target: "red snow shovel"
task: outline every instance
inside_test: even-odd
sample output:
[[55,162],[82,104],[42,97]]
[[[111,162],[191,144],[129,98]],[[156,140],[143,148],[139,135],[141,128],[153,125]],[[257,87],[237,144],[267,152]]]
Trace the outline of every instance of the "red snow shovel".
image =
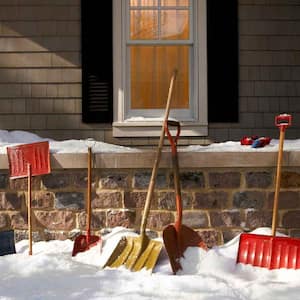
[[100,237],[95,235],[91,235],[91,184],[92,180],[91,176],[92,164],[92,154],[91,147],[89,147],[88,150],[88,185],[87,206],[87,230],[86,235],[82,234],[76,237],[73,248],[72,255],[73,256],[80,252],[84,252],[88,250],[92,247],[97,245],[97,244],[102,242],[101,238]]
[[7,147],[7,151],[10,174],[11,179],[28,177],[28,197],[27,210],[28,224],[29,246],[29,255],[32,255],[32,230],[31,207],[31,184],[32,176],[36,176],[51,173],[50,164],[49,141],[40,142],[15,146],[11,147]]
[[286,128],[291,125],[291,116],[287,114],[282,114],[275,117],[275,124],[280,130],[280,134],[278,158],[274,199],[272,225],[272,236],[251,234],[241,234],[237,259],[237,263],[250,264],[254,266],[263,267],[270,269],[277,269],[281,268],[294,269],[300,268],[300,239],[285,237],[276,237],[276,232],[278,209],[278,200],[280,187],[281,171],[281,166],[283,149],[284,137]]
[[[185,250],[189,247],[199,247],[208,250],[206,245],[196,231],[186,225],[182,224],[182,206],[181,191],[179,179],[179,168],[177,150],[177,143],[180,133],[180,123],[176,121],[172,121],[168,120],[165,124],[165,131],[170,142],[171,146],[172,159],[175,193],[176,191],[176,199],[177,219],[175,224],[171,224],[164,228],[163,233],[163,239],[166,250],[169,257],[170,262],[174,275],[178,270],[182,269],[180,262],[180,258],[183,257]],[[169,126],[173,126],[177,127],[177,133],[174,139],[169,130]]]

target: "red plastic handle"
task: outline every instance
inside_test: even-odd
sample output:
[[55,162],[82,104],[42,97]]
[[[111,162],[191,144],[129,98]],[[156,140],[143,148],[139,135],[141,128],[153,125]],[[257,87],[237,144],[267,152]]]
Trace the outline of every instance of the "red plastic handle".
[[281,114],[275,117],[275,125],[280,128],[280,129],[284,131],[287,127],[291,125],[292,121],[292,116],[288,114]]

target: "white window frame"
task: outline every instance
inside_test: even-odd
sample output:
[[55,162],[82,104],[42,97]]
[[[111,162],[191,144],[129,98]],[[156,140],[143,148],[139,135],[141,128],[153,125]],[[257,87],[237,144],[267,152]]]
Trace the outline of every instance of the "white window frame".
[[[126,9],[128,0],[113,0],[113,76],[114,90],[113,94],[114,102],[113,108],[114,110],[113,137],[132,137],[159,136],[161,131],[161,121],[164,114],[164,110],[155,110],[155,117],[153,118],[154,110],[149,109],[147,113],[143,110],[130,111],[128,102],[129,93],[126,88],[129,86],[128,77],[128,67],[126,66],[127,52],[127,45],[126,28],[123,24],[128,24]],[[206,0],[194,0],[192,13],[194,22],[193,26],[194,40],[193,54],[191,59],[194,66],[194,74],[191,74],[190,86],[191,104],[191,110],[171,109],[170,113],[170,117],[178,119],[181,124],[181,136],[208,136],[207,107],[207,51]],[[137,118],[143,113],[143,118]]]

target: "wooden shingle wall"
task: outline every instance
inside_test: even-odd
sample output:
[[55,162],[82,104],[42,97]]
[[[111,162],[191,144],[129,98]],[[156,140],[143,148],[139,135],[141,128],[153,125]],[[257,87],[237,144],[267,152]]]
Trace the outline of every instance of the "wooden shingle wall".
[[[270,136],[278,139],[278,133],[274,123],[274,116],[282,112],[291,113],[294,118],[294,123],[287,134],[287,138],[299,138],[300,116],[300,38],[300,1],[288,0],[239,0],[239,76],[240,80],[239,89],[239,124],[210,124],[210,136],[218,140],[238,140],[244,135],[251,135]],[[223,99],[226,101],[226,94]]]

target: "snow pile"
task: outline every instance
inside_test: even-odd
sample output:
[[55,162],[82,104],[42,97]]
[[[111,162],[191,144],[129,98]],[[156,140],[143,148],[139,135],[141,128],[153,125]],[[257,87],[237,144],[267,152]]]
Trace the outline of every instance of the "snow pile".
[[[151,299],[180,300],[186,299],[193,300],[217,300],[224,299],[228,300],[281,299],[298,299],[300,288],[300,270],[269,270],[235,263],[238,247],[239,236],[222,246],[213,248],[207,252],[198,248],[188,248],[181,259],[182,269],[177,276],[172,275],[168,259],[163,250],[152,274],[144,270],[137,272],[131,272],[122,266],[118,269],[101,268],[121,237],[135,234],[124,228],[115,228],[110,234],[103,236],[103,249],[101,255],[99,246],[92,247],[89,251],[78,253],[76,257],[71,256],[74,243],[69,240],[61,241],[38,242],[33,244],[33,256],[28,256],[27,240],[16,243],[17,254],[9,255],[0,257],[0,300],[25,299],[62,299],[66,300],[83,299],[94,300],[98,299],[139,300]],[[270,234],[270,228],[261,228],[254,233],[263,234]]]

